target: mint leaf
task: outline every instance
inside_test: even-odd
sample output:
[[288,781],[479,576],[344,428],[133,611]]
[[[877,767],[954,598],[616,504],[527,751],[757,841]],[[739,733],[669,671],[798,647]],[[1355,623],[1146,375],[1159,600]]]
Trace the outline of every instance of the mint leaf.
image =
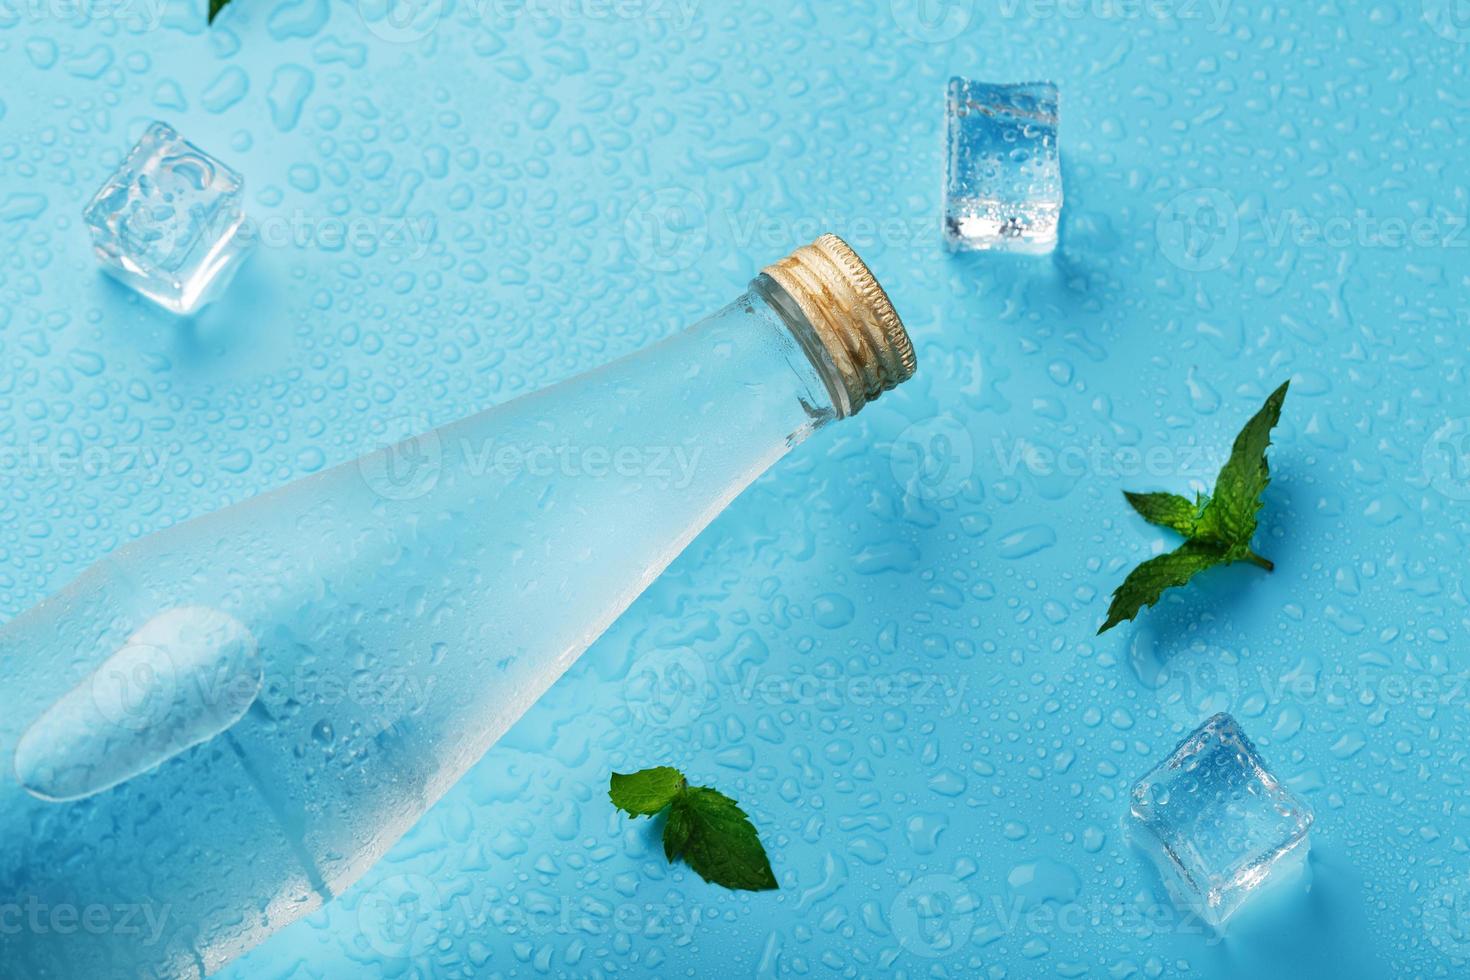
[[1110,605],[1106,622],[1099,630],[1099,634],[1126,620],[1132,620],[1143,607],[1154,605],[1166,589],[1186,584],[1195,574],[1217,565],[1228,563],[1225,550],[1210,542],[1188,541],[1173,552],[1154,557],[1134,568],[1114,593]]
[[1263,406],[1244,426],[1235,440],[1230,457],[1219,472],[1211,501],[1201,516],[1197,535],[1216,541],[1231,548],[1249,550],[1250,539],[1256,529],[1261,494],[1269,483],[1269,469],[1266,457],[1271,431],[1279,421],[1282,406],[1290,381],[1284,383],[1269,396]]
[[687,807],[673,806],[670,810],[669,816],[665,826],[663,840],[666,859],[671,863],[682,855],[689,842],[694,829],[693,817]]
[[1136,493],[1124,490],[1125,498],[1141,516],[1151,524],[1168,528],[1186,536],[1193,535],[1199,517],[1200,507],[1186,498],[1173,493]]
[[682,774],[670,767],[660,767],[629,775],[615,773],[611,775],[609,796],[617,807],[632,815],[650,815],[669,808],[663,836],[665,854],[670,863],[680,857],[704,880],[730,889],[767,890],[779,888],[754,825],[734,800],[712,788],[688,785]]
[[1154,605],[1166,589],[1183,585],[1209,567],[1247,560],[1269,571],[1275,566],[1251,549],[1263,493],[1269,483],[1269,469],[1266,457],[1271,432],[1279,421],[1289,381],[1277,388],[1236,436],[1229,459],[1221,469],[1212,495],[1198,497],[1194,503],[1176,494],[1123,492],[1130,505],[1150,523],[1174,530],[1187,539],[1177,550],[1151,559],[1133,569],[1114,593],[1100,634],[1123,621],[1132,620],[1143,608]]
[[612,773],[610,781],[609,797],[615,806],[633,816],[651,816],[661,811],[672,803],[685,784],[684,778],[679,771],[670,767],[655,767],[631,774]]
[[209,0],[208,8],[207,23],[211,26],[217,16],[232,0]]
[[779,888],[754,826],[735,801],[713,789],[702,787],[690,787],[674,802],[671,814],[683,811],[690,830],[683,844],[683,859],[706,881],[733,889],[759,891]]

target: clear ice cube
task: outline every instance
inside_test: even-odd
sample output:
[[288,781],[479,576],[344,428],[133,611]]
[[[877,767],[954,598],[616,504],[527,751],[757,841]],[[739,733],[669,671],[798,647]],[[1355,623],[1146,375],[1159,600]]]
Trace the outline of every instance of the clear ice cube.
[[216,297],[225,287],[253,243],[243,229],[243,177],[184,139],[166,123],[153,122],[117,169],[94,196],[83,212],[98,258],[110,274],[173,313],[188,315]]
[[944,209],[945,240],[952,250],[997,249],[1043,255],[1055,247],[1063,194],[1057,142],[1058,90],[1053,83],[992,84],[956,77],[950,79],[946,101],[947,125],[947,162]]
[[1213,716],[1183,740],[1168,759],[1133,785],[1131,798],[1134,838],[1158,865],[1170,893],[1218,929],[1275,872],[1283,874],[1306,858],[1313,815],[1310,807],[1281,785],[1265,767],[1249,739],[1230,715],[1222,713]]

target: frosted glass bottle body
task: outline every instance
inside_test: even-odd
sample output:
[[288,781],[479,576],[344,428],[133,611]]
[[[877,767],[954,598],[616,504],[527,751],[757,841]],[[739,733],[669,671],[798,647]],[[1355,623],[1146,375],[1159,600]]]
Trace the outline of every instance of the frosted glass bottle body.
[[208,973],[343,890],[370,866],[450,787],[724,506],[786,451],[837,414],[831,369],[781,289],[762,275],[736,303],[682,333],[611,365],[120,548],[56,595],[0,629],[0,742],[16,762],[0,775],[0,961],[6,974],[33,977],[190,976]]

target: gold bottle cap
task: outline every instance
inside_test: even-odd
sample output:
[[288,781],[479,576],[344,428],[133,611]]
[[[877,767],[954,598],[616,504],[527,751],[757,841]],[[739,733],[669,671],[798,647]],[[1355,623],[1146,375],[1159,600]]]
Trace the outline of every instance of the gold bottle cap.
[[847,244],[835,235],[825,234],[763,270],[799,307],[836,367],[850,403],[843,416],[855,414],[862,406],[911,377],[917,368],[913,346],[891,302],[867,266]]

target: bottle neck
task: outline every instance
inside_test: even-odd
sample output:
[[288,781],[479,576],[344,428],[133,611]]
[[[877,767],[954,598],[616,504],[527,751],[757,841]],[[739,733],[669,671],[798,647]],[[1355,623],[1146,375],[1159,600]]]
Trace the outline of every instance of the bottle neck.
[[760,273],[751,283],[747,294],[753,302],[761,303],[776,316],[796,346],[806,356],[805,366],[793,362],[791,366],[810,387],[825,390],[826,398],[822,410],[830,417],[847,418],[858,409],[852,402],[838,367],[808,319],[792,296],[768,274]]
[[834,398],[843,418],[856,413],[866,404],[911,377],[916,369],[916,352],[888,296],[861,258],[839,237],[827,233],[762,270],[762,277],[778,285],[788,301],[782,304],[798,309],[807,329],[804,333],[816,338],[841,383],[842,394]]

